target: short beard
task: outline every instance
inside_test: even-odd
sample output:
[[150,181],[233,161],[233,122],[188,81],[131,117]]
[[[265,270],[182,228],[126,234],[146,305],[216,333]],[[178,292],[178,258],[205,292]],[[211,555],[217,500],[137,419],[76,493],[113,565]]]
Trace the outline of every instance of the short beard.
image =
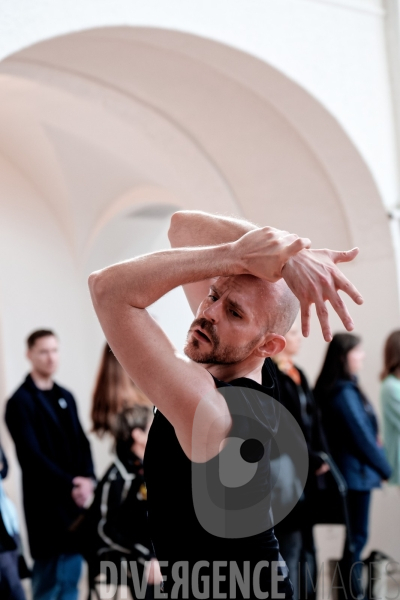
[[210,322],[203,318],[199,318],[193,322],[189,331],[188,339],[191,331],[198,326],[205,331],[212,344],[212,348],[207,351],[202,351],[200,341],[195,338],[190,341],[187,339],[184,349],[185,355],[195,362],[202,364],[229,365],[236,364],[244,361],[255,347],[261,338],[261,335],[256,339],[246,344],[246,346],[222,346],[214,327]]

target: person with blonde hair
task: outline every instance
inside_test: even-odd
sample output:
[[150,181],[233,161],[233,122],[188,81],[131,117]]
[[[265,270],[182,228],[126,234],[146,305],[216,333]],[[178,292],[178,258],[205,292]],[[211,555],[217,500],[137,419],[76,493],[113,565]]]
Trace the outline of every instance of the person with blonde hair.
[[400,330],[396,330],[389,335],[386,341],[384,349],[384,366],[381,375],[381,401],[383,420],[383,431],[384,443],[387,457],[392,469],[392,475],[388,483],[395,485],[400,485]]

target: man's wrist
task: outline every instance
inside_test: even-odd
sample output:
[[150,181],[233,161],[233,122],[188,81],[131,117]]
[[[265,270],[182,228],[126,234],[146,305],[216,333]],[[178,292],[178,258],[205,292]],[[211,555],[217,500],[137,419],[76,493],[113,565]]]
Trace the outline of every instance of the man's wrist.
[[248,269],[245,268],[243,259],[241,255],[239,254],[238,249],[236,242],[230,242],[217,247],[220,255],[220,259],[225,267],[223,270],[224,271],[223,275],[227,276],[231,276],[245,274],[249,273]]

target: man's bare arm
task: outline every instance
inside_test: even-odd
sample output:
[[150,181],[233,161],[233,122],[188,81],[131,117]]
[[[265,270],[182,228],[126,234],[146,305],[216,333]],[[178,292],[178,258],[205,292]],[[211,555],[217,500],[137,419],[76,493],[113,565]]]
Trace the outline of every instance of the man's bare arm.
[[[305,249],[289,258],[281,274],[290,288],[300,301],[303,335],[308,336],[310,324],[310,306],[315,303],[324,338],[328,342],[332,336],[325,302],[329,301],[341,319],[347,330],[351,331],[354,326],[352,319],[338,293],[339,289],[348,294],[358,305],[363,303],[362,297],[350,281],[345,278],[336,265],[340,262],[349,262],[357,256],[358,248],[347,252],[340,252],[329,250],[319,250]],[[179,211],[172,216],[169,237],[172,247],[222,244],[235,241],[245,234],[258,228],[252,223],[237,219],[212,215],[198,211]],[[184,286],[185,292],[194,314],[202,299],[206,295],[210,285],[210,280]]]
[[236,241],[245,234],[260,227],[248,221],[231,217],[210,214],[200,211],[178,211],[172,215],[168,234],[172,247],[181,247],[206,246],[224,244]]
[[[178,248],[202,246],[212,246],[234,242],[248,232],[257,229],[257,226],[247,221],[229,217],[208,214],[201,211],[178,211],[172,215],[168,235],[170,243],[172,248]],[[195,315],[201,302],[208,293],[212,280],[212,278],[182,286],[192,311]]]

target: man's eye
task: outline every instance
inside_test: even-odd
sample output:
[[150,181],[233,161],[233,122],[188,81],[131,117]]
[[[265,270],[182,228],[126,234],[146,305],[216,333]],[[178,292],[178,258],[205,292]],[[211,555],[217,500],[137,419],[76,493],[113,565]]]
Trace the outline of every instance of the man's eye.
[[215,302],[217,299],[218,298],[214,295],[210,294],[208,297],[213,299]]
[[231,314],[235,317],[237,318],[241,318],[241,314],[240,316],[236,311],[232,310],[230,310]]

